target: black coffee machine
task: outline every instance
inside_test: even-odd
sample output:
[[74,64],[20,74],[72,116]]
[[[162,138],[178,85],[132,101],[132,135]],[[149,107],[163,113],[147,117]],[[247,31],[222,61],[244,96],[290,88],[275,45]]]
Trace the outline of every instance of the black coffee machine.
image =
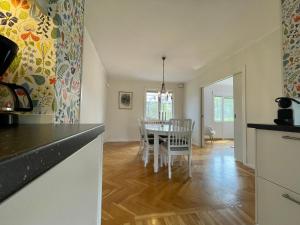
[[292,98],[286,97],[280,97],[275,100],[275,101],[278,105],[279,109],[278,110],[277,117],[279,117],[273,121],[278,125],[295,126],[299,126],[300,124],[300,102],[297,100]]
[[[28,112],[33,110],[33,106],[32,101],[29,94],[25,88],[19,85],[0,81],[0,90],[6,93],[4,98],[0,96],[2,102],[6,102],[0,106],[0,125],[14,125],[18,124],[18,115],[14,112]],[[4,36],[0,35],[0,77],[2,76],[13,61],[18,52],[18,48],[17,44],[12,41]]]

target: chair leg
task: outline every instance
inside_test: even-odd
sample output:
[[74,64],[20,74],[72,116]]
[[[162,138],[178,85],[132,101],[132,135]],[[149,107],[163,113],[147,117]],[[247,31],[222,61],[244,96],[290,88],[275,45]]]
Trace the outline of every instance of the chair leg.
[[141,152],[142,148],[142,140],[140,139],[139,152]]
[[143,158],[143,142],[144,141],[140,140],[139,151],[137,157],[141,157],[142,160]]
[[165,152],[164,157],[164,164],[166,167],[167,163],[167,154]]
[[192,159],[191,155],[188,155],[188,161],[189,173],[189,177],[192,177]]
[[146,167],[148,162],[148,149],[146,149],[145,152],[144,165],[144,167]]
[[171,157],[169,154],[168,159],[168,176],[170,180],[171,178]]

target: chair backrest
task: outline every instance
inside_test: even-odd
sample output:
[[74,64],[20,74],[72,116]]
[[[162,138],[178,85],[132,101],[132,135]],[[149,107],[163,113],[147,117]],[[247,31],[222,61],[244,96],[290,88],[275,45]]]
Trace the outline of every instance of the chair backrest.
[[192,120],[190,119],[171,119],[169,124],[168,141],[168,146],[173,149],[176,148],[188,147],[190,151],[191,141],[191,136],[193,127]]
[[160,120],[148,120],[143,122],[147,123],[145,124],[160,124],[163,122]]
[[193,121],[192,126],[192,133],[193,133],[195,125],[195,121]]

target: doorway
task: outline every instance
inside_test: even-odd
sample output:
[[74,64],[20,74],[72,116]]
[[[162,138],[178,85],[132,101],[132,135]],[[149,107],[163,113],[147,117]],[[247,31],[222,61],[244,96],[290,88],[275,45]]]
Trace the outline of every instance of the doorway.
[[232,148],[234,151],[234,156],[236,161],[246,162],[245,155],[246,157],[246,141],[245,96],[245,82],[243,73],[238,73],[240,74],[233,75],[201,88],[201,121],[201,130],[200,134],[201,146],[204,147],[212,144],[218,141],[232,141]]

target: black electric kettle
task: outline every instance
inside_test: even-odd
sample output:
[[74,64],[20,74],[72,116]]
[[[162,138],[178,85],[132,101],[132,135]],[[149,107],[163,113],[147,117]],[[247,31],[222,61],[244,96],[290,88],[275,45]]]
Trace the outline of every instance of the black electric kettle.
[[16,43],[5,37],[1,35],[0,36],[0,75],[1,77],[10,65],[14,59],[17,54],[18,50],[18,47]]
[[[0,97],[0,103],[3,103],[0,106],[0,125],[9,125],[18,123],[18,116],[12,112],[28,112],[33,110],[33,104],[29,94],[25,88],[19,85],[5,82],[0,82],[0,92],[6,93]],[[0,35],[0,76],[4,76],[3,75],[14,59],[17,54],[18,50],[17,44],[12,41],[4,36]]]
[[29,112],[33,110],[33,104],[29,94],[26,89],[22,86],[10,83],[0,82],[0,90],[1,90],[7,93],[5,98],[6,100],[7,102],[3,105],[1,105],[0,111],[3,112]]

